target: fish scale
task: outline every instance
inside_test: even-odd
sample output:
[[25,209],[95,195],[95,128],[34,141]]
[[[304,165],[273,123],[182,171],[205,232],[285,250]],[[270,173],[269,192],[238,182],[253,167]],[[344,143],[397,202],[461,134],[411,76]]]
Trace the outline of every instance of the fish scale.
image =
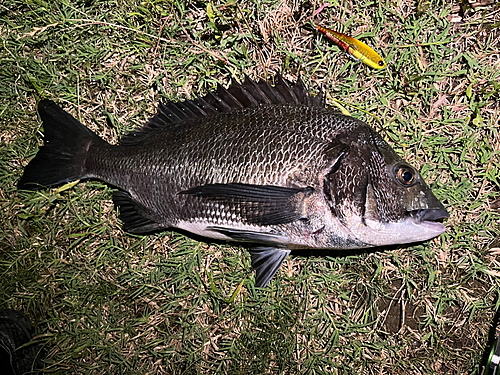
[[38,106],[44,129],[44,146],[27,166],[18,188],[32,190],[82,179],[100,179],[118,188],[113,197],[126,231],[139,234],[170,228],[179,229],[209,238],[248,242],[257,287],[266,286],[291,250],[304,248],[317,249],[354,249],[424,241],[441,234],[446,228],[438,221],[448,216],[444,207],[431,192],[417,171],[398,156],[379,134],[363,122],[324,107],[322,97],[311,96],[301,80],[294,85],[277,75],[275,87],[264,81],[256,82],[246,78],[243,84],[234,83],[227,89],[219,86],[216,93],[178,103],[159,104],[158,113],[144,127],[123,136],[119,145],[109,145],[50,100],[41,101]]

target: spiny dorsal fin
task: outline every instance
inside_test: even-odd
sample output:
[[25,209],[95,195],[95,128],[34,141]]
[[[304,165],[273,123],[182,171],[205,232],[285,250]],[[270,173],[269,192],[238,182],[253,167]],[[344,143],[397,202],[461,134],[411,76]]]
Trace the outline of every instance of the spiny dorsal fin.
[[177,129],[174,125],[203,118],[220,113],[225,113],[240,109],[255,107],[262,105],[304,105],[312,107],[324,107],[323,95],[311,96],[300,77],[295,84],[284,79],[281,75],[277,74],[275,87],[263,80],[256,82],[252,80],[247,76],[242,84],[233,81],[227,89],[218,84],[216,92],[208,92],[205,96],[194,99],[177,102],[168,101],[164,104],[159,104],[157,114],[147,122],[144,127],[124,135],[120,141],[120,145],[134,145],[142,141],[158,131],[164,131],[170,129]]

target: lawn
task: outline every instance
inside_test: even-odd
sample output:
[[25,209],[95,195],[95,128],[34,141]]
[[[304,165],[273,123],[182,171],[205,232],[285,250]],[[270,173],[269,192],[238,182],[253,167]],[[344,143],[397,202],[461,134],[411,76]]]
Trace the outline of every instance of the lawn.
[[[314,12],[326,3],[318,1],[132,1],[4,0],[0,8],[0,308],[23,310],[34,324],[42,362],[47,373],[78,374],[480,374],[483,356],[496,334],[500,304],[500,7],[487,0],[451,3],[437,0],[332,2],[313,18]],[[300,75],[313,92],[324,91],[328,107],[341,108],[377,129],[397,152],[418,168],[450,213],[445,234],[424,244],[354,252],[298,252],[287,260],[265,291],[256,291],[246,248],[213,242],[169,231],[148,236],[135,236],[124,232],[111,199],[113,188],[97,181],[86,181],[66,190],[17,191],[16,185],[26,164],[38,152],[42,133],[35,105],[42,98],[51,98],[106,140],[115,144],[123,133],[138,127],[154,114],[159,101],[193,98],[232,80],[271,78],[276,71],[293,81]],[[377,71],[347,57],[338,47],[314,31],[314,21],[357,37],[375,49],[385,60],[388,68]]]

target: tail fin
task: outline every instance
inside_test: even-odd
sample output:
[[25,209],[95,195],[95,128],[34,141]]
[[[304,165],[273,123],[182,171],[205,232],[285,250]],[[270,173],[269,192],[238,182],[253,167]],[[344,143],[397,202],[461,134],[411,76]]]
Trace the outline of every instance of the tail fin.
[[86,177],[85,162],[87,152],[91,144],[107,144],[102,139],[57,105],[52,100],[42,100],[37,107],[43,123],[44,135],[44,143],[33,160],[28,164],[18,184],[18,189],[29,190],[34,190],[78,180]]

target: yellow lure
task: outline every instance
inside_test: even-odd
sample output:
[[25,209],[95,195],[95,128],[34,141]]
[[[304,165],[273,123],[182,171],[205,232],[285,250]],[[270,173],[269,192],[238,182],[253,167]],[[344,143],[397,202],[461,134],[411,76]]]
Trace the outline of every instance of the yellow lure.
[[340,48],[365,64],[374,69],[382,69],[386,67],[386,64],[380,55],[367,45],[364,43],[352,37],[317,24],[317,29],[322,32]]

